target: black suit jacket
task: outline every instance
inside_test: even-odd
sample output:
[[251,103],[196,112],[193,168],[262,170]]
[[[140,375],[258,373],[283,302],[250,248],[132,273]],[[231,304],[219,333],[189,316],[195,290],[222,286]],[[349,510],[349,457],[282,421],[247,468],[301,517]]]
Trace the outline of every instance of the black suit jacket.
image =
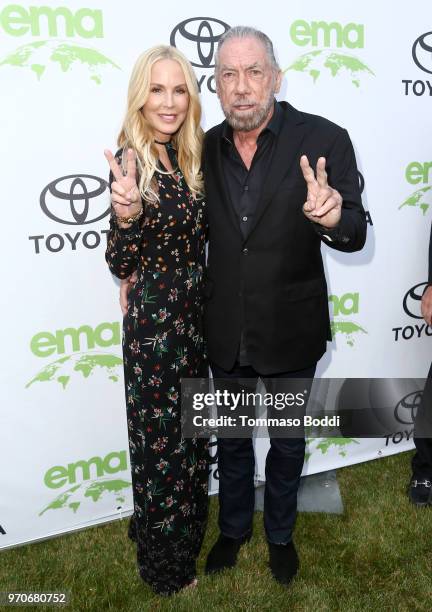
[[[278,136],[269,171],[263,185],[259,205],[248,235],[244,238],[223,177],[221,142],[223,123],[209,130],[205,137],[203,163],[209,225],[209,244],[208,265],[205,284],[205,326],[210,360],[226,370],[232,369],[237,356],[242,329],[250,362],[257,372],[268,374],[303,369],[315,363],[325,352],[327,340],[331,340],[327,290],[320,248],[321,240],[341,251],[355,251],[362,248],[366,234],[366,220],[361,201],[357,168],[353,149],[347,131],[323,118],[300,112],[285,102],[280,102],[284,112],[283,126]],[[319,233],[320,228],[307,219],[302,210],[307,192],[299,161],[302,154],[306,154],[313,168],[320,156],[325,156],[329,185],[338,190],[343,198],[342,218],[337,231],[328,233],[332,240]]]

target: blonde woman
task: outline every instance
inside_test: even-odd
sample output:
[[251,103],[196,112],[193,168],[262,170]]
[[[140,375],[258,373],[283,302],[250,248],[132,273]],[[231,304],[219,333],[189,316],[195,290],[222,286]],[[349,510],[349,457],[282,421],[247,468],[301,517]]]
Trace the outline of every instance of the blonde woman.
[[180,378],[208,376],[202,333],[202,301],[201,288],[205,251],[205,206],[202,196],[203,185],[200,167],[202,132],[200,125],[201,111],[196,80],[188,60],[174,47],[157,46],[142,54],[137,60],[129,83],[127,111],[118,139],[120,149],[114,157],[110,151],[104,151],[111,169],[112,213],[106,259],[112,273],[122,280],[135,273],[136,281],[129,291],[128,306],[123,325],[123,347],[126,401],[134,502],[134,510],[128,534],[137,544],[137,558],[140,575],[157,593],[169,595],[188,585],[196,585],[196,559],[199,553],[206,525],[207,509],[208,451],[205,439],[182,439],[180,424]]

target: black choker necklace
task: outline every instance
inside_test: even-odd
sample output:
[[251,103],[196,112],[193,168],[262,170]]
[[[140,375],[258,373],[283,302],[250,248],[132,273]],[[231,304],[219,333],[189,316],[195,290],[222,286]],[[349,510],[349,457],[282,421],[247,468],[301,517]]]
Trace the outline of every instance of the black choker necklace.
[[170,144],[170,141],[166,141],[166,142],[159,141],[155,139],[154,142],[157,144],[162,145],[166,145]]

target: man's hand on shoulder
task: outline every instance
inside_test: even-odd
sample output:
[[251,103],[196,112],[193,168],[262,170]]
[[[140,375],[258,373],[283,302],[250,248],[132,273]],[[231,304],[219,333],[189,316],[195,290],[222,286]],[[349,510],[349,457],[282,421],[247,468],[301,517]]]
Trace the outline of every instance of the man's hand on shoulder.
[[428,286],[424,293],[422,297],[421,304],[421,313],[424,319],[428,325],[432,325],[432,286]]
[[124,279],[121,279],[120,285],[119,298],[120,305],[123,316],[127,315],[128,309],[128,295],[130,290],[137,280],[137,273],[135,270],[130,276]]
[[300,164],[307,187],[307,199],[303,207],[304,213],[309,220],[322,226],[329,229],[335,228],[338,224],[341,218],[342,198],[339,192],[328,185],[325,167],[326,161],[324,157],[320,157],[317,162],[316,169],[316,176],[310,165],[306,155],[302,155],[300,159]]

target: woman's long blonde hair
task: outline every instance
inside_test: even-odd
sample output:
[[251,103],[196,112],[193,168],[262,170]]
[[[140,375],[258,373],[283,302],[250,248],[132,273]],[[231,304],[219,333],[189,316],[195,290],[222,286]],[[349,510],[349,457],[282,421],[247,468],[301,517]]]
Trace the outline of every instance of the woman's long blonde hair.
[[172,138],[173,144],[177,151],[178,164],[194,197],[200,197],[203,192],[203,180],[201,172],[201,155],[203,132],[200,126],[201,110],[197,81],[191,65],[185,56],[173,46],[159,45],[149,49],[138,57],[132,72],[128,89],[127,110],[118,139],[118,145],[124,150],[131,148],[135,149],[137,160],[137,170],[139,177],[139,190],[145,201],[152,202],[159,200],[159,196],[152,180],[153,174],[158,168],[157,164],[158,156],[152,129],[142,112],[142,108],[148,99],[151,79],[151,69],[155,62],[164,59],[170,59],[178,62],[183,71],[189,96],[189,104],[185,120],[178,131]]

